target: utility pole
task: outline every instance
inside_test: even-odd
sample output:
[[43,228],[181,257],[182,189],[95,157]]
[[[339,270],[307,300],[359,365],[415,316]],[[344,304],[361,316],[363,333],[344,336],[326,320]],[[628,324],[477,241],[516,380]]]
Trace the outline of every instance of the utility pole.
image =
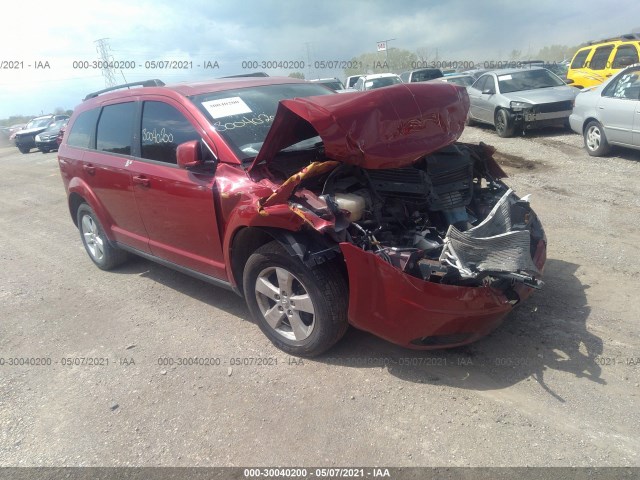
[[311,79],[311,69],[312,65],[311,61],[310,48],[311,43],[309,42],[305,42],[306,48],[307,58],[308,72],[309,78],[307,79]]
[[388,52],[389,48],[388,46],[388,42],[397,40],[395,38],[389,39],[388,39],[376,42],[379,46],[382,43],[384,43],[385,57],[385,62],[389,63],[388,62]]
[[105,86],[108,88],[116,85],[117,83],[115,77],[114,71],[109,65],[113,58],[110,54],[110,47],[108,42],[108,38],[103,38],[95,41],[96,45],[96,50],[99,55],[102,62],[102,74],[105,80]]

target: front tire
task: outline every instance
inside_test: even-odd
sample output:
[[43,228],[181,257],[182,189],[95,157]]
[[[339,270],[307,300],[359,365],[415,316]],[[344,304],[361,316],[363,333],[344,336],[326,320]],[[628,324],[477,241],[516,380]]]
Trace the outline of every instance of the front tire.
[[92,261],[102,270],[110,270],[123,263],[127,260],[127,253],[111,244],[104,232],[104,230],[92,208],[88,204],[84,203],[78,208],[77,215],[77,222],[84,247]]
[[343,336],[347,329],[348,289],[346,278],[335,263],[327,262],[312,268],[306,267],[299,259],[288,254],[278,242],[273,241],[257,249],[249,258],[245,266],[243,277],[243,285],[245,297],[248,307],[264,334],[280,349],[294,355],[308,357],[317,356],[330,348]]
[[501,137],[505,138],[512,137],[514,134],[515,129],[514,122],[512,117],[507,110],[503,109],[498,109],[495,114],[494,122],[497,134]]
[[605,155],[609,152],[611,148],[606,139],[604,128],[599,122],[592,120],[585,127],[583,135],[585,147],[589,155],[598,157]]
[[19,146],[18,148],[21,153],[23,154],[27,154],[29,153],[31,149],[27,147]]

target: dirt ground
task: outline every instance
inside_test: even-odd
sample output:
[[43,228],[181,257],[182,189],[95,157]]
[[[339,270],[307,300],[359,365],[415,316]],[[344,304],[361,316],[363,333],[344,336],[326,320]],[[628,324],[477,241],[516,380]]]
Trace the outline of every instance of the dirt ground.
[[[589,158],[578,135],[552,129],[512,139],[500,139],[491,128],[469,127],[461,140],[490,143],[499,149],[499,160],[511,177],[508,182],[520,196],[531,192],[531,201],[546,229],[549,245],[544,289],[516,309],[496,332],[471,346],[445,351],[419,352],[406,350],[354,329],[332,351],[318,359],[301,361],[274,348],[250,318],[242,299],[231,293],[138,258],[114,272],[103,272],[92,265],[69,216],[55,153],[22,155],[10,147],[0,148],[0,466],[640,466],[640,341],[638,333],[640,306],[640,152],[616,151],[611,158]],[[178,358],[201,357],[208,365],[177,366]]]

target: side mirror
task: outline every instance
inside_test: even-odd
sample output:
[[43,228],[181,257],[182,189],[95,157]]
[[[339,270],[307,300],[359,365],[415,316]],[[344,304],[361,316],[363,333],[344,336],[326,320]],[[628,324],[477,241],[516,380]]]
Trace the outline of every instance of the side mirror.
[[204,163],[201,157],[200,141],[196,140],[186,142],[178,145],[176,152],[177,164],[180,168],[187,169],[191,169],[203,165]]
[[486,94],[491,95],[495,94],[495,90],[494,92],[493,88],[487,88],[482,91],[482,94]]
[[568,85],[574,83],[574,80],[572,79],[566,79],[565,82]]

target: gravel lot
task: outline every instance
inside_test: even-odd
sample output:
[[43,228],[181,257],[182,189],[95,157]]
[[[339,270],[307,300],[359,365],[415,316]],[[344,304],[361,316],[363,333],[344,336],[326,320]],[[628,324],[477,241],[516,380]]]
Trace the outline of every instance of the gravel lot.
[[[510,185],[521,195],[531,193],[533,206],[543,221],[550,242],[544,289],[514,311],[502,327],[484,340],[464,348],[431,352],[408,351],[353,328],[341,343],[321,359],[301,361],[274,348],[253,323],[240,297],[139,258],[113,272],[102,272],[92,265],[69,216],[55,153],[22,155],[13,147],[0,148],[0,270],[0,359],[0,466],[365,466],[640,466],[640,342],[638,332],[640,275],[640,152],[616,151],[611,158],[589,158],[578,135],[552,129],[512,139],[500,139],[491,128],[468,127],[461,140],[496,145]],[[202,357],[220,365],[184,366],[158,364],[183,357]],[[11,358],[50,359],[51,365],[8,365]],[[69,358],[99,358],[108,365],[64,365]],[[253,358],[268,359],[269,365],[249,365]]]

